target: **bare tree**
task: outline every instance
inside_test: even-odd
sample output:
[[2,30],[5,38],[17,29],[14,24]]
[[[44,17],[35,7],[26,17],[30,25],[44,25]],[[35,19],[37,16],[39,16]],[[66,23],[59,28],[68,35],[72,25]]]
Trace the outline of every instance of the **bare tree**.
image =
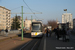
[[47,24],[43,24],[45,29],[46,26],[47,28]]
[[57,26],[57,22],[54,20],[49,20],[47,24],[48,26],[52,26],[52,28],[56,28]]

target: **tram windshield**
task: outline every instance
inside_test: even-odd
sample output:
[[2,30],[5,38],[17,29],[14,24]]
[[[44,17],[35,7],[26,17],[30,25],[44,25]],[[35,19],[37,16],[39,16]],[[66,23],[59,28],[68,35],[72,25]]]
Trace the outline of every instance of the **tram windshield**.
[[32,27],[32,31],[41,31],[41,24],[33,24]]

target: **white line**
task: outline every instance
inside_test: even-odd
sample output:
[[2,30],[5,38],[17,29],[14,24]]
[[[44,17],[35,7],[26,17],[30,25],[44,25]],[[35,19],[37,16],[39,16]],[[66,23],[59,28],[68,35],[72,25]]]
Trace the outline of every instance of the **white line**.
[[19,49],[21,50],[22,49],[32,41],[29,41],[29,42],[25,44],[22,48]]
[[34,45],[31,50],[33,50],[34,46],[36,45],[38,41],[34,44]]
[[44,48],[42,49],[46,50],[46,37],[45,35],[44,44]]

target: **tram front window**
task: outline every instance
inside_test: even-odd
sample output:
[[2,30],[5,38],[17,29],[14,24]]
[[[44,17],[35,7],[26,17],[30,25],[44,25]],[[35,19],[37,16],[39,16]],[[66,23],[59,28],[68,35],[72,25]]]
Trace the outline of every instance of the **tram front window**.
[[33,24],[32,29],[32,31],[41,31],[41,29],[39,28],[41,28],[40,25],[41,24]]

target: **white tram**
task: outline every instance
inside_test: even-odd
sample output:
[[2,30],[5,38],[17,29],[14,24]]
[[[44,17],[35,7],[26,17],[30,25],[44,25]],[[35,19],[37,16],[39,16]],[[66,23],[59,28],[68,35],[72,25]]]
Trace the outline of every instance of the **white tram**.
[[41,22],[32,22],[32,23],[31,27],[32,25],[31,32],[31,37],[42,37],[43,33],[43,27]]

